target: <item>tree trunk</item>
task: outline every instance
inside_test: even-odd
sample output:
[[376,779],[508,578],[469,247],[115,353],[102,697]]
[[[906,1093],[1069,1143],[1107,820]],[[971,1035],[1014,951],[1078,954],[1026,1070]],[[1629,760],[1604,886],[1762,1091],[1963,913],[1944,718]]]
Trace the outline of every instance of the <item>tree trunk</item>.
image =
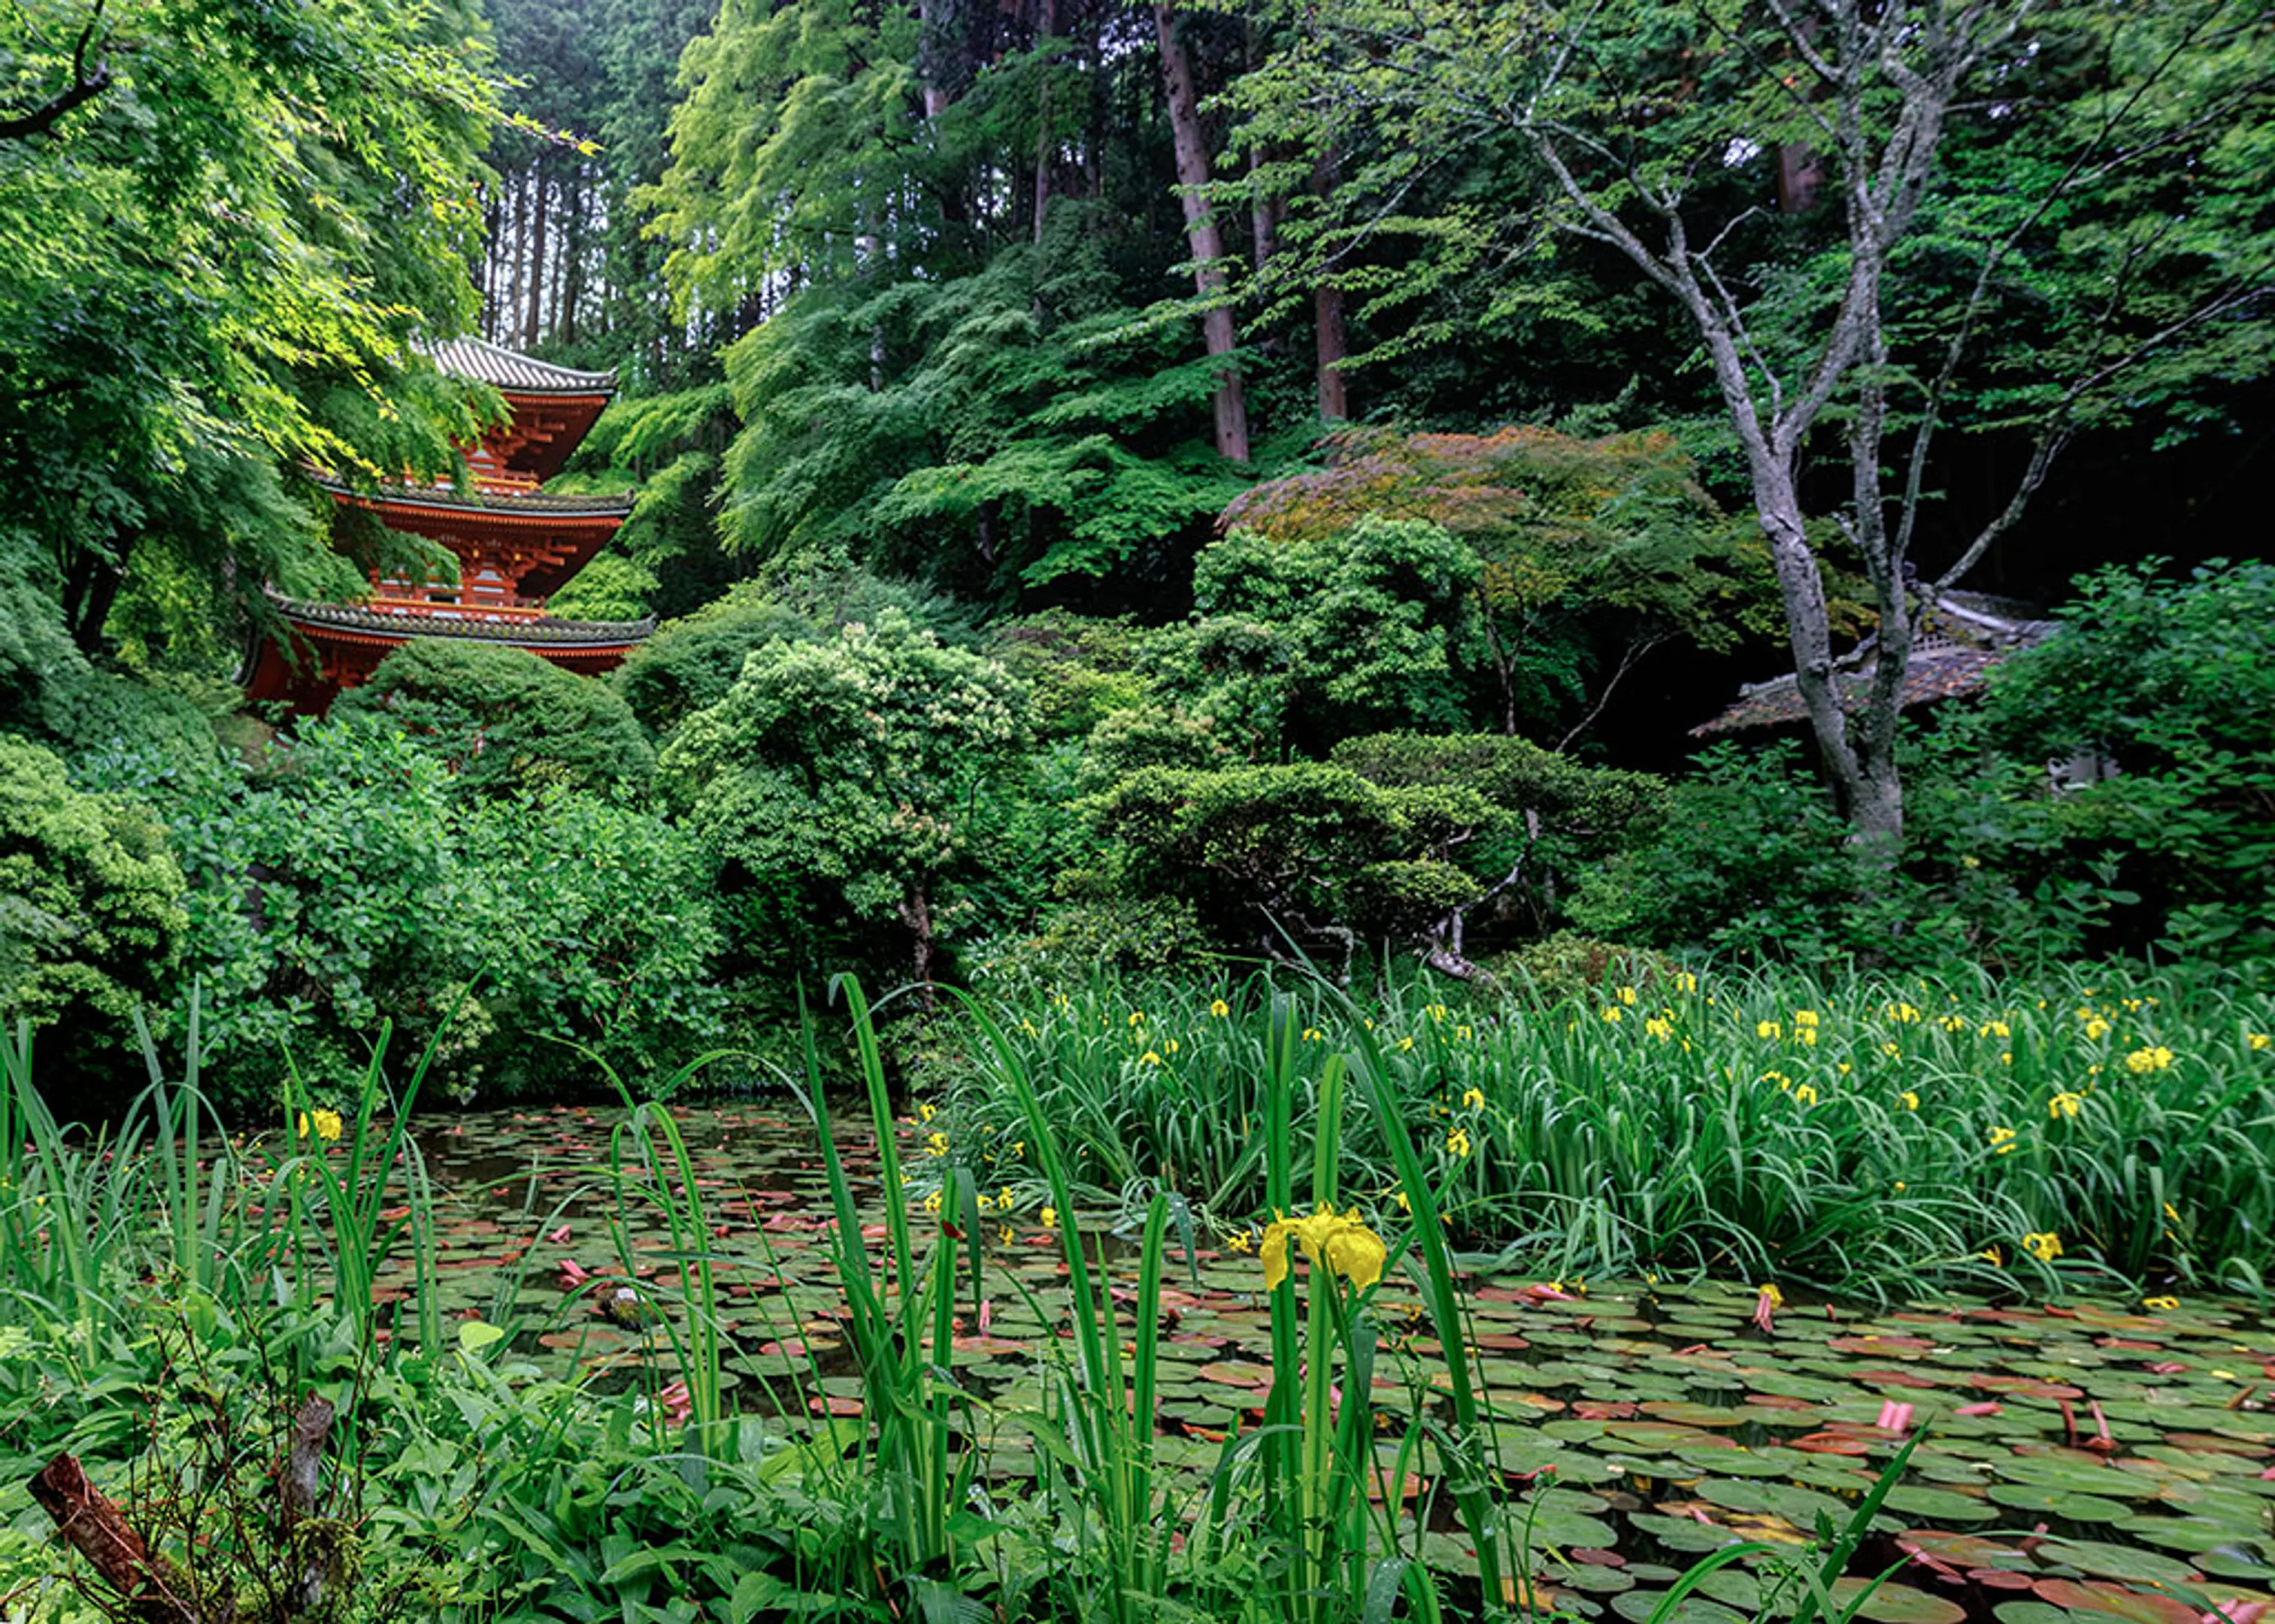
[[545,181],[541,165],[532,165],[529,183],[532,193],[532,224],[526,308],[523,329],[523,347],[533,348],[539,342],[547,247],[547,204]]
[[125,560],[132,540],[122,540],[118,558],[114,560],[90,548],[81,550],[65,586],[64,608],[72,637],[82,652],[93,656],[102,649],[103,629],[123,581]]
[[[1767,539],[1780,589],[1798,687],[1825,768],[1859,835],[1901,835],[1901,792],[1891,751],[1886,762],[1873,759],[1879,752],[1859,754],[1842,699],[1832,654],[1829,616],[1821,574],[1810,544],[1790,470],[1757,462],[1752,472],[1757,514]],[[1885,651],[1898,676],[1908,649],[1906,646]]]
[[495,187],[488,187],[484,204],[483,252],[480,261],[478,288],[481,308],[482,336],[494,339],[495,332],[495,278],[503,223],[502,212]]
[[[1038,245],[1043,240],[1047,208],[1051,193],[1051,169],[1054,145],[1051,120],[1050,79],[1047,70],[1038,92],[1038,132],[1033,193],[1032,238]],[[1038,32],[1045,39],[1054,37],[1058,25],[1057,0],[1044,0]]]
[[1342,365],[1348,357],[1342,291],[1332,283],[1321,283],[1314,291],[1314,312],[1317,355],[1318,404],[1321,420],[1331,423],[1347,420],[1350,415],[1347,387]]
[[1154,8],[1183,208],[1195,267],[1196,291],[1203,300],[1213,301],[1202,318],[1207,354],[1225,359],[1217,370],[1214,410],[1216,448],[1227,460],[1244,464],[1250,460],[1248,425],[1240,374],[1231,357],[1237,344],[1231,311],[1222,301],[1227,288],[1221,234],[1203,190],[1210,179],[1210,165],[1198,112],[1197,83],[1190,55],[1175,34],[1174,6],[1162,2]]
[[1093,5],[1088,9],[1088,29],[1084,40],[1082,80],[1087,99],[1085,143],[1083,152],[1083,197],[1094,200],[1103,194],[1102,162],[1107,106],[1105,83],[1107,76],[1102,71],[1102,6]]
[[1254,271],[1260,275],[1278,250],[1277,231],[1285,209],[1280,199],[1266,194],[1261,172],[1270,155],[1261,145],[1251,147],[1248,158],[1251,189],[1251,218]]
[[564,344],[575,344],[578,333],[578,307],[583,298],[585,288],[588,208],[591,192],[586,170],[580,164],[574,172],[574,185],[571,192],[558,307],[556,313],[556,331]]
[[924,117],[928,120],[937,119],[951,103],[953,97],[945,82],[944,68],[949,51],[962,45],[962,41],[950,42],[944,34],[941,0],[918,0],[919,31],[918,64]]
[[517,337],[519,312],[520,268],[527,244],[528,193],[525,175],[516,175],[511,183],[513,199],[511,245],[503,255],[495,284],[495,316],[492,341],[510,344]]
[[[1317,381],[1319,417],[1331,424],[1350,418],[1348,388],[1342,366],[1349,356],[1342,291],[1339,285],[1324,278],[1315,286],[1313,304],[1317,358]],[[1330,147],[1315,168],[1312,181],[1313,192],[1325,204],[1336,185],[1339,166],[1334,150]]]
[[934,1004],[933,986],[935,956],[935,940],[927,891],[922,883],[914,883],[909,887],[900,908],[901,918],[913,935],[912,956],[914,975],[923,1006],[929,1010]]

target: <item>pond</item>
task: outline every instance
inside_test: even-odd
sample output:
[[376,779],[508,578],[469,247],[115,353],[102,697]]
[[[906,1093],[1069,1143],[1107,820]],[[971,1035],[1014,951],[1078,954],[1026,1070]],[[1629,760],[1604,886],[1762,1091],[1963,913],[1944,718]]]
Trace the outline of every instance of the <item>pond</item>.
[[[1495,1416],[1490,1454],[1527,1516],[1545,1599],[1580,1617],[1646,1619],[1681,1569],[1737,1537],[1795,1545],[1850,1514],[1901,1440],[1925,1428],[1904,1481],[1889,1496],[1854,1571],[1901,1570],[1863,1610],[1878,1624],[2057,1624],[2068,1618],[2249,1624],[2275,1583],[2275,1327],[2241,1301],[1772,1304],[1750,1282],[1547,1281],[1479,1266],[1465,1280],[1476,1366]],[[672,1379],[670,1342],[640,1316],[675,1313],[678,1269],[660,1222],[637,1196],[620,1205],[605,1174],[614,1111],[567,1108],[435,1117],[418,1134],[436,1190],[438,1289],[446,1313],[513,1327],[517,1346],[555,1371],[613,1385]],[[743,1104],[680,1111],[723,1297],[729,1402],[785,1427],[861,1410],[830,1243],[828,1183],[811,1127],[791,1107]],[[981,1220],[979,1277],[957,1322],[952,1378],[975,1398],[988,1473],[1001,1479],[1034,1474],[1032,1434],[1016,1419],[1039,1408],[1068,1325],[1062,1239],[1031,1197],[992,1195]],[[1272,1372],[1259,1262],[1212,1235],[1187,1251],[1172,1235],[1158,1409],[1160,1459],[1200,1480],[1259,1417]],[[1467,1567],[1444,1484],[1389,1468],[1408,1421],[1437,1409],[1446,1372],[1416,1285],[1394,1271],[1372,1303],[1384,1350],[1372,1379],[1387,1415],[1379,1495],[1398,1499],[1432,1560]],[[1677,1612],[1677,1624],[1728,1624],[1758,1600],[1756,1575],[1742,1563],[1715,1575]],[[843,1139],[865,1224],[884,1234],[876,1149],[865,1133]],[[1135,1250],[1100,1224],[1095,1240],[1117,1287],[1135,1283]],[[632,1298],[656,1307],[605,1315],[629,1267]],[[921,1166],[927,1134],[911,1123],[903,1155]],[[378,1294],[398,1301],[412,1287],[401,1271]]]

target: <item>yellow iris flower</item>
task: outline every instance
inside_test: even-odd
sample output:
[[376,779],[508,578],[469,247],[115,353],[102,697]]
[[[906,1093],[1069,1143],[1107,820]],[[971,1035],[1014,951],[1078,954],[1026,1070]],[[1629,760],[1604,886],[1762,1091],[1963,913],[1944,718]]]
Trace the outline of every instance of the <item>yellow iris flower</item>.
[[2063,1248],[2059,1235],[2053,1231],[2024,1235],[2022,1243],[2025,1250],[2043,1263],[2050,1263],[2063,1253]]
[[1324,1203],[1317,1212],[1307,1218],[1278,1218],[1266,1228],[1259,1250],[1266,1289],[1275,1289],[1289,1274],[1289,1241],[1296,1242],[1313,1265],[1348,1279],[1362,1290],[1379,1281],[1387,1255],[1386,1243],[1360,1220],[1356,1207],[1341,1216]]

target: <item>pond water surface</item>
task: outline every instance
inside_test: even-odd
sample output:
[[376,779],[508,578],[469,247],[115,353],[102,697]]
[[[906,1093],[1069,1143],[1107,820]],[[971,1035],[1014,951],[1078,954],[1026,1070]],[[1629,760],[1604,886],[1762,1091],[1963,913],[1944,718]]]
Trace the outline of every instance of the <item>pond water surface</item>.
[[[1906,1436],[1928,1429],[1857,1566],[1903,1567],[1864,1611],[1878,1624],[2255,1623],[2275,1585],[2275,1333],[2262,1311],[2241,1302],[2002,1303],[1952,1300],[1784,1307],[1762,1326],[1752,1285],[1605,1281],[1550,1295],[1535,1277],[1478,1271],[1467,1279],[1473,1348],[1495,1420],[1492,1454],[1529,1515],[1546,1598],[1581,1617],[1645,1619],[1680,1568],[1736,1537],[1795,1545],[1849,1513]],[[620,1203],[606,1174],[616,1110],[565,1108],[435,1117],[418,1135],[437,1191],[438,1287],[448,1314],[492,1319],[554,1371],[608,1385],[668,1382],[676,1372],[660,1318],[676,1314],[680,1259],[637,1181]],[[793,1107],[742,1105],[678,1112],[724,1303],[730,1402],[795,1427],[811,1414],[858,1415],[860,1386],[843,1331],[844,1301],[832,1258],[828,1186],[811,1125]],[[1015,1417],[1039,1409],[1068,1326],[1062,1242],[1032,1198],[1015,1192],[981,1215],[982,1276],[958,1319],[951,1376],[975,1398],[991,1473],[1014,1478],[1034,1472],[1032,1431]],[[1158,1418],[1161,1459],[1201,1477],[1260,1416],[1271,1357],[1259,1264],[1206,1243],[1168,1263]],[[1393,1274],[1373,1303],[1383,1348],[1374,1379],[1387,1464],[1412,1418],[1441,1407],[1444,1368],[1413,1280]],[[1429,1555],[1464,1566],[1442,1484],[1387,1467],[1379,1492],[1405,1501]],[[1760,1599],[1757,1575],[1743,1564],[1714,1575],[1675,1624],[1731,1624]],[[878,1267],[885,1250],[877,1155],[866,1133],[841,1136]],[[1100,1226],[1100,1250],[1117,1288],[1135,1285],[1135,1256]],[[652,1306],[609,1318],[600,1309],[622,1291]],[[903,1157],[923,1167],[926,1132],[910,1123]]]

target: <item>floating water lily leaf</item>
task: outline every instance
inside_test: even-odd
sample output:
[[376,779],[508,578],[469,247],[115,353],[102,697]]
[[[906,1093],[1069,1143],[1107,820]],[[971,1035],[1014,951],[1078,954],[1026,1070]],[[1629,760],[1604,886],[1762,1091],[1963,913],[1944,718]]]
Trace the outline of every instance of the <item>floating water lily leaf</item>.
[[2136,1515],[2118,1525],[2114,1531],[2162,1548],[2190,1554],[2226,1550],[2248,1557],[2265,1546],[2269,1539],[2264,1529],[2248,1519],[2227,1520],[2208,1515]]
[[1890,1492],[1884,1503],[1891,1512],[1930,1518],[1939,1523],[1990,1520],[1999,1514],[1983,1497],[1965,1494],[1950,1490],[1902,1484]]
[[1857,1614],[1878,1624],[1960,1624],[1967,1617],[1965,1609],[1950,1600],[1893,1581],[1882,1582],[1857,1603],[1856,1598],[1871,1581],[1859,1577],[1847,1577],[1835,1581],[1829,1590],[1833,1600],[1844,1612],[1854,1602]]
[[1990,1486],[1989,1498],[1999,1506],[2078,1523],[2113,1523],[2129,1515],[2128,1507],[2120,1502],[2087,1494],[2035,1484],[2002,1483]]
[[1985,1571],[2022,1572],[2035,1566],[2027,1555],[1999,1541],[1976,1535],[1938,1530],[1917,1530],[1900,1535],[1895,1545],[1927,1566],[1952,1575]]
[[1738,1567],[1724,1567],[1707,1576],[1697,1587],[1698,1592],[1750,1615],[1757,1613],[1761,1605],[1761,1584],[1755,1575]]
[[1637,1512],[1628,1518],[1631,1527],[1653,1537],[1670,1549],[1681,1552],[1710,1552],[1739,1541],[1742,1537],[1727,1528],[1693,1519]]
[[1561,1583],[1582,1591],[1598,1595],[1614,1595],[1634,1589],[1637,1582],[1632,1574],[1623,1569],[1575,1562],[1569,1568],[1559,1574]]
[[2199,1609],[2179,1598],[2153,1591],[2136,1590],[2106,1581],[2075,1582],[2063,1579],[2040,1580],[2034,1588],[2040,1600],[2077,1612],[2123,1620],[2128,1624],[2199,1624]]
[[1998,1603],[1992,1610],[2000,1624],[2077,1624],[2076,1616],[2064,1610],[2037,1600],[2014,1600]]
[[2064,1538],[2048,1543],[2047,1553],[2062,1563],[2098,1577],[2126,1580],[2167,1587],[2200,1582],[2197,1571],[2188,1563],[2148,1551],[2103,1542]]
[[[1744,1616],[1727,1606],[1694,1593],[1678,1603],[1661,1624],[1749,1624]],[[1640,1624],[1652,1618],[1662,1598],[1656,1592],[1635,1590],[1614,1598],[1611,1608],[1621,1617]]]

